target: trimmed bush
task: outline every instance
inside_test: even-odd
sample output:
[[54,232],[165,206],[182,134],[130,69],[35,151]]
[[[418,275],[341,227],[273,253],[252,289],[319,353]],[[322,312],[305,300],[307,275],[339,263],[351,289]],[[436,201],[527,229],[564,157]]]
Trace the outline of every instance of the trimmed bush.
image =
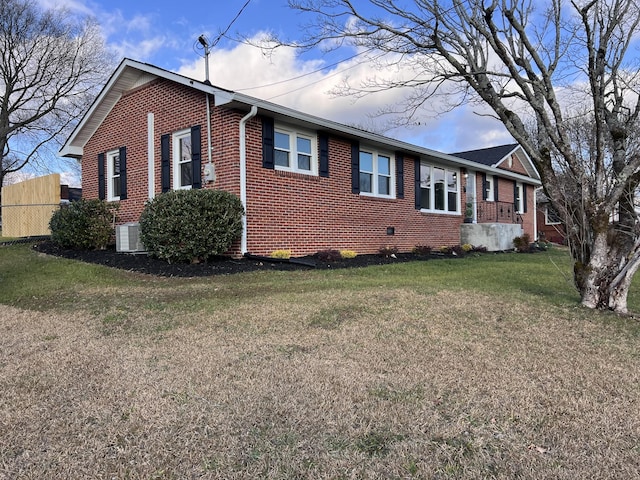
[[344,249],[339,251],[341,259],[352,259],[356,257],[357,256],[357,252],[352,250]]
[[280,259],[288,259],[292,256],[292,251],[288,249],[279,249],[281,250],[276,250],[271,253],[269,257]]
[[53,214],[49,224],[51,232],[51,240],[61,247],[81,250],[105,249],[112,238],[114,231],[114,219],[117,205],[108,203],[102,200],[94,199],[86,200],[82,199],[63,206]]
[[238,197],[228,192],[217,190],[194,189],[173,191],[158,196],[147,203],[140,218],[140,229],[141,239],[149,254],[172,263],[196,263],[224,253],[241,234],[244,209]]
[[399,249],[395,246],[386,245],[381,247],[378,252],[379,254],[380,255],[386,258],[391,257],[396,257],[394,256],[398,253]]
[[412,253],[419,255],[430,255],[432,251],[432,247],[431,246],[423,245],[417,245],[412,249]]
[[531,251],[531,243],[530,236],[526,233],[521,236],[514,238],[513,243],[516,250],[520,253],[525,253]]
[[343,258],[340,251],[335,249],[329,249],[325,250],[318,251],[316,255],[319,260],[326,262],[334,262],[339,260]]

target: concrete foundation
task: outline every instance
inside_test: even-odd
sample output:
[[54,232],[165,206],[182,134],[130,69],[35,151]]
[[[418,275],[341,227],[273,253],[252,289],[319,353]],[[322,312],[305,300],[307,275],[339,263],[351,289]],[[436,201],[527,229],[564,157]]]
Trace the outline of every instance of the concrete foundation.
[[460,229],[460,244],[470,244],[474,246],[483,246],[487,248],[487,251],[498,251],[511,250],[514,248],[513,241],[517,236],[522,236],[524,232],[522,227],[518,224],[494,223],[483,223],[479,224],[461,224]]

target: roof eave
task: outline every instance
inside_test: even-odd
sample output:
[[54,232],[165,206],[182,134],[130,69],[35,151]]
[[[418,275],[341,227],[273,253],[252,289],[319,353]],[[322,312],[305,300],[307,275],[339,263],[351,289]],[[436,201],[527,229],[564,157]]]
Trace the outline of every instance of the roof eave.
[[[398,150],[420,158],[429,158],[443,164],[498,174],[535,184],[540,184],[539,179],[522,175],[496,168],[498,164],[486,166],[451,155],[370,132],[305,113],[260,99],[210,85],[152,65],[125,58],[117,68],[60,150],[58,155],[78,159],[82,157],[85,140],[79,142],[78,135],[86,128],[94,128],[88,125],[95,114],[104,118],[119,99],[125,86],[115,88],[128,68],[169,80],[214,96],[214,105],[248,111],[253,105],[282,121],[305,125],[311,128],[329,131],[340,136],[370,143],[391,150]],[[512,154],[521,146],[516,146],[508,155]],[[107,105],[99,111],[104,101]],[[92,135],[85,133],[84,138],[88,138]],[[525,158],[532,165],[526,153]],[[99,125],[100,121],[93,124]]]
[[63,157],[73,158],[77,160],[81,159],[83,155],[83,148],[78,146],[66,145],[66,144],[58,151],[58,156]]

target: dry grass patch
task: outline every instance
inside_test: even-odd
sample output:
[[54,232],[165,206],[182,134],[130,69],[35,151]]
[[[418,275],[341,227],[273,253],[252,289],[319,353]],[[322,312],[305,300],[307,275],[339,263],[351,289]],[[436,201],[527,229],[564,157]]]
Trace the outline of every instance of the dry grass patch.
[[[361,291],[327,291],[261,296],[238,303],[215,302],[178,314],[173,307],[112,312],[82,312],[75,315],[42,314],[1,306],[0,315],[0,478],[527,478],[535,479],[630,478],[640,476],[640,377],[637,329],[581,309],[532,306],[494,299],[481,294],[444,291],[432,295],[410,289],[371,288]],[[116,327],[104,331],[110,315]]]

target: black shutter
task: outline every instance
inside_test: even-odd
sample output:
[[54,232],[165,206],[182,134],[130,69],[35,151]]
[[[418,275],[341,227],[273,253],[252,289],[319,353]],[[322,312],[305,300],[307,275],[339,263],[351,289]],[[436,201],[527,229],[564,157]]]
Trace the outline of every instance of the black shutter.
[[352,193],[356,194],[360,193],[360,179],[359,159],[360,149],[358,141],[353,141],[351,145],[351,153],[352,187]]
[[516,203],[516,202],[518,195],[518,186],[517,181],[514,180],[513,183],[514,192],[513,196],[514,200],[514,208],[517,212],[518,206]]
[[487,178],[486,173],[483,172],[482,177],[482,199],[486,201],[488,196],[487,193]]
[[329,139],[328,135],[324,134],[319,134],[319,175],[322,177],[329,177]]
[[421,163],[419,159],[416,159],[414,165],[415,177],[414,182],[415,180],[415,208],[419,210],[421,209],[421,181],[420,177]]
[[191,127],[191,141],[192,181],[192,188],[199,189],[202,187],[201,180],[201,128],[200,125]]
[[127,199],[127,168],[126,147],[119,147],[120,172],[120,194],[119,199],[122,200]]
[[523,200],[522,198],[523,206],[523,212],[526,213],[527,213],[527,193],[526,195],[527,189],[527,185],[525,184],[523,184]]
[[404,158],[402,152],[396,152],[396,194],[397,198],[402,199],[404,198]]
[[498,176],[494,175],[493,177],[493,181],[494,187],[493,186],[494,192],[494,201],[496,201],[496,203],[499,199],[498,192]]
[[106,196],[106,192],[105,169],[105,154],[101,152],[98,156],[98,198],[101,200],[105,200]]
[[168,192],[171,188],[170,169],[170,134],[166,134],[161,136],[161,189],[162,193]]
[[262,120],[262,138],[263,160],[263,168],[273,169],[275,168],[274,157],[274,147],[275,127],[273,118],[263,117]]

